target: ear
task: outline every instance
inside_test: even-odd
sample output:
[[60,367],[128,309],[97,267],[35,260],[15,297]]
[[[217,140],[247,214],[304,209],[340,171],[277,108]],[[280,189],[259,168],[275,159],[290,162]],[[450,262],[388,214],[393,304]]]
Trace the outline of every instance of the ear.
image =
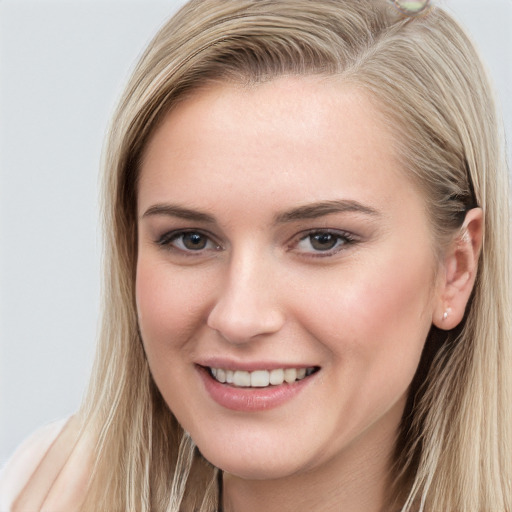
[[483,213],[481,208],[474,208],[467,212],[463,225],[459,234],[452,242],[445,255],[444,262],[441,267],[437,285],[437,299],[433,314],[433,324],[440,329],[449,330],[457,326],[461,321],[464,315],[465,309],[473,288],[477,273],[479,256],[482,244],[483,230]]

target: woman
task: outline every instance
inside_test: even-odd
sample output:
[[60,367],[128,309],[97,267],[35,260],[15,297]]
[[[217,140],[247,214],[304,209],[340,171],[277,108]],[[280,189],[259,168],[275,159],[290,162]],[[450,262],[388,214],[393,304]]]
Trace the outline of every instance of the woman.
[[504,511],[512,509],[508,399],[510,392],[510,263],[509,194],[503,144],[485,76],[473,47],[456,23],[442,9],[381,0],[317,0],[249,1],[195,0],[186,5],[156,36],[135,70],[113,121],[105,157],[104,205],[107,255],[103,329],[90,390],[81,411],[56,434],[38,442],[39,452],[12,510],[157,510],[246,511],[258,510],[437,511]]

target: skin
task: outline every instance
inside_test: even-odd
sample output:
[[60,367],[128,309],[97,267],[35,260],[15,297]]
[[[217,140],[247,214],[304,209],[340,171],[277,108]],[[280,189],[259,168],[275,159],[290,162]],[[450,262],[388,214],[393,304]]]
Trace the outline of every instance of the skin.
[[[224,470],[224,506],[228,512],[307,510],[363,512],[382,511],[386,499],[393,446],[409,386],[432,322],[449,329],[460,320],[473,283],[481,230],[481,211],[465,222],[470,237],[450,248],[441,260],[437,257],[422,195],[407,178],[392,150],[392,136],[380,121],[375,107],[364,94],[332,79],[285,77],[249,88],[227,84],[208,86],[183,102],[166,117],[148,143],[142,164],[138,193],[139,235],[136,294],[141,333],[152,374],[167,404],[210,462]],[[206,391],[196,364],[219,356],[236,364],[258,362],[321,368],[298,394],[278,407],[256,412],[233,411],[216,403]],[[351,208],[308,217],[282,214],[307,205],[338,200],[349,201]],[[329,230],[336,244],[331,251],[317,250],[308,233]],[[202,234],[205,245],[201,250],[186,249],[180,230]],[[187,219],[177,207],[197,213]],[[442,319],[449,304],[450,317]]]

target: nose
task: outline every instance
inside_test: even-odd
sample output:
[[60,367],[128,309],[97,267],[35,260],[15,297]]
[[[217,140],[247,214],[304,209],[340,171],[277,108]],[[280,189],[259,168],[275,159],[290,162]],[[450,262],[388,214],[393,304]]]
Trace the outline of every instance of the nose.
[[223,283],[219,290],[214,304],[208,316],[208,326],[218,332],[224,339],[233,344],[244,344],[259,336],[272,334],[278,332],[283,325],[285,320],[284,313],[279,303],[277,283],[271,266],[254,255],[241,257],[236,260],[232,260]]

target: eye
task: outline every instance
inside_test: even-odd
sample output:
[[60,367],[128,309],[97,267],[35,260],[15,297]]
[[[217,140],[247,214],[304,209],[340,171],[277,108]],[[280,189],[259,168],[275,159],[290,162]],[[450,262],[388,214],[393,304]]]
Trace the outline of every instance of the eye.
[[312,231],[308,233],[300,238],[294,248],[294,250],[302,253],[311,254],[315,256],[329,256],[337,253],[356,241],[354,236],[350,233],[327,230],[323,230],[321,231]]
[[172,249],[175,249],[186,253],[199,252],[209,250],[219,250],[220,248],[219,244],[215,243],[208,235],[199,231],[181,231],[177,232],[173,232],[163,235],[157,242],[158,245]]

